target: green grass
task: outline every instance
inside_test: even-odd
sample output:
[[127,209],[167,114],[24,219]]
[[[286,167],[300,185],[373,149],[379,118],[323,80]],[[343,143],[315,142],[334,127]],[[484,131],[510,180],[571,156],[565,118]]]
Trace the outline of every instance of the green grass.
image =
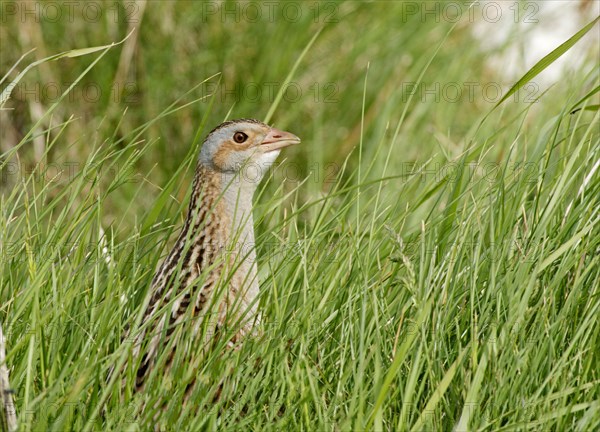
[[[3,113],[0,173],[0,320],[6,337],[8,366],[21,430],[146,430],[155,422],[152,408],[138,416],[137,406],[168,405],[157,421],[165,430],[300,430],[311,431],[414,430],[597,430],[600,426],[600,336],[599,128],[597,54],[590,53],[586,66],[546,89],[541,85],[534,104],[517,92],[497,107],[478,92],[473,100],[411,95],[405,84],[502,83],[506,93],[512,86],[486,67],[468,24],[455,25],[404,15],[400,2],[342,2],[335,7],[335,22],[327,23],[305,4],[300,20],[251,23],[207,19],[190,3],[149,3],[136,36],[107,51],[45,63],[26,74]],[[286,152],[261,188],[255,211],[264,335],[231,352],[221,342],[212,352],[201,352],[182,327],[179,344],[187,347],[172,374],[153,376],[146,394],[131,395],[132,369],[107,379],[113,366],[127,360],[132,343],[122,339],[127,325],[135,327],[154,270],[170,247],[183,218],[197,151],[206,132],[228,117],[272,117],[276,125],[300,136],[304,143]],[[43,22],[37,24],[47,46],[38,46],[37,57],[119,41],[128,33],[127,23],[106,18],[90,27],[80,20],[68,26]],[[19,39],[20,23],[10,22],[2,31],[2,71],[7,71],[29,47]],[[22,91],[39,83],[79,81],[63,99],[39,98],[44,114],[35,116],[35,102]],[[110,90],[91,102],[82,97],[83,86],[111,89],[121,64],[128,66],[125,82],[135,83],[135,90],[112,100]],[[250,98],[243,90],[248,83],[275,83],[273,97]],[[303,90],[300,98],[274,97],[299,60],[291,80]],[[187,406],[180,405],[186,382],[194,374],[202,383]],[[129,42],[136,46],[131,57],[123,60],[120,53]],[[522,74],[533,81],[544,63]],[[224,385],[220,400],[212,402],[218,383]],[[300,57],[318,30],[314,44]]]

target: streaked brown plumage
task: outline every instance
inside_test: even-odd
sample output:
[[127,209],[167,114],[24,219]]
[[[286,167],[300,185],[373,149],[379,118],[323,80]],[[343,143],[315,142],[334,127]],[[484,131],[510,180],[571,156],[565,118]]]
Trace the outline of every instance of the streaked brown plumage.
[[[136,390],[141,391],[163,347],[167,346],[175,329],[191,316],[195,319],[192,325],[193,337],[200,335],[210,304],[217,313],[209,318],[209,336],[228,324],[237,322],[238,328],[230,342],[234,344],[250,332],[260,320],[257,308],[258,285],[254,246],[254,232],[252,214],[252,197],[260,180],[277,157],[281,148],[300,142],[299,138],[287,132],[280,131],[256,120],[241,119],[223,123],[209,133],[203,144],[197,165],[187,217],[175,245],[154,276],[149,295],[144,322],[153,323],[137,336],[133,352],[135,360],[140,360],[136,375]],[[164,372],[170,369],[174,351],[167,356]],[[224,291],[219,299],[214,289],[218,286],[225,286]],[[197,349],[201,349],[211,340],[205,335]]]

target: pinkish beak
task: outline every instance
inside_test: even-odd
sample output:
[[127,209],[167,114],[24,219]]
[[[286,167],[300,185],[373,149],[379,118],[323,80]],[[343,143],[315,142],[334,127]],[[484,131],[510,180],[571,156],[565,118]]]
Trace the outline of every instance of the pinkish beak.
[[275,128],[271,128],[271,129],[260,145],[262,149],[266,152],[274,151],[293,145],[297,144],[301,142],[300,138],[288,132],[279,130]]

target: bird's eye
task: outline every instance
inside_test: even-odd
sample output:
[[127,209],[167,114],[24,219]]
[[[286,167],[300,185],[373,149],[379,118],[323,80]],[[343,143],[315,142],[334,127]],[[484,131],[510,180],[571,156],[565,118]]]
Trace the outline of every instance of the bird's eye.
[[242,143],[246,141],[248,137],[245,133],[241,132],[236,132],[233,137],[234,141],[237,143]]

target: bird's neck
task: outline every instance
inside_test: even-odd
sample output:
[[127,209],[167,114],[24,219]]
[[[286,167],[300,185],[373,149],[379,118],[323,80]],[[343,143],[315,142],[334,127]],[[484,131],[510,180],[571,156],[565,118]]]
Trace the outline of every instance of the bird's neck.
[[209,215],[200,225],[207,229],[212,229],[211,225],[218,226],[218,241],[227,241],[234,244],[220,245],[218,246],[234,249],[242,243],[246,244],[250,242],[254,245],[254,232],[252,212],[252,201],[256,188],[256,184],[249,181],[236,173],[218,172],[200,165],[197,169],[185,228],[191,228],[194,217],[204,214],[208,211]]
[[[174,247],[155,275],[152,284],[154,288],[149,308],[158,307],[159,301],[165,294],[167,299],[174,295],[172,288],[180,290],[195,282],[203,271],[220,273],[225,271],[230,281],[230,290],[232,294],[239,295],[242,305],[250,306],[250,313],[256,310],[255,300],[258,295],[258,286],[252,212],[252,199],[256,186],[235,178],[234,176],[215,171],[199,164],[196,171],[187,217]],[[208,276],[206,283],[212,283],[220,278]]]
[[237,243],[247,245],[249,241],[254,246],[254,229],[252,211],[252,206],[253,196],[256,190],[256,184],[251,183],[238,174],[222,173],[216,173],[220,177],[221,195],[223,207],[230,220],[230,226],[229,239]]
[[193,243],[206,242],[207,236],[194,230],[210,233],[212,248],[227,251],[229,262],[235,260],[236,273],[245,280],[243,284],[247,286],[253,286],[252,290],[257,290],[255,242],[252,209],[252,200],[258,183],[236,173],[219,172],[206,167],[200,164],[197,169],[187,219],[181,236],[191,239]]
[[[210,249],[224,251],[224,255],[214,258],[224,261],[226,267],[231,271],[231,285],[241,296],[242,303],[248,306],[254,313],[257,307],[255,300],[259,293],[256,259],[254,229],[252,211],[252,201],[258,182],[253,182],[237,174],[219,172],[199,165],[196,174],[188,216],[182,235],[193,241],[195,249],[206,250],[207,232],[212,239]],[[188,231],[198,228],[198,220],[193,224],[194,215],[200,215],[204,220],[200,223],[202,234]]]

